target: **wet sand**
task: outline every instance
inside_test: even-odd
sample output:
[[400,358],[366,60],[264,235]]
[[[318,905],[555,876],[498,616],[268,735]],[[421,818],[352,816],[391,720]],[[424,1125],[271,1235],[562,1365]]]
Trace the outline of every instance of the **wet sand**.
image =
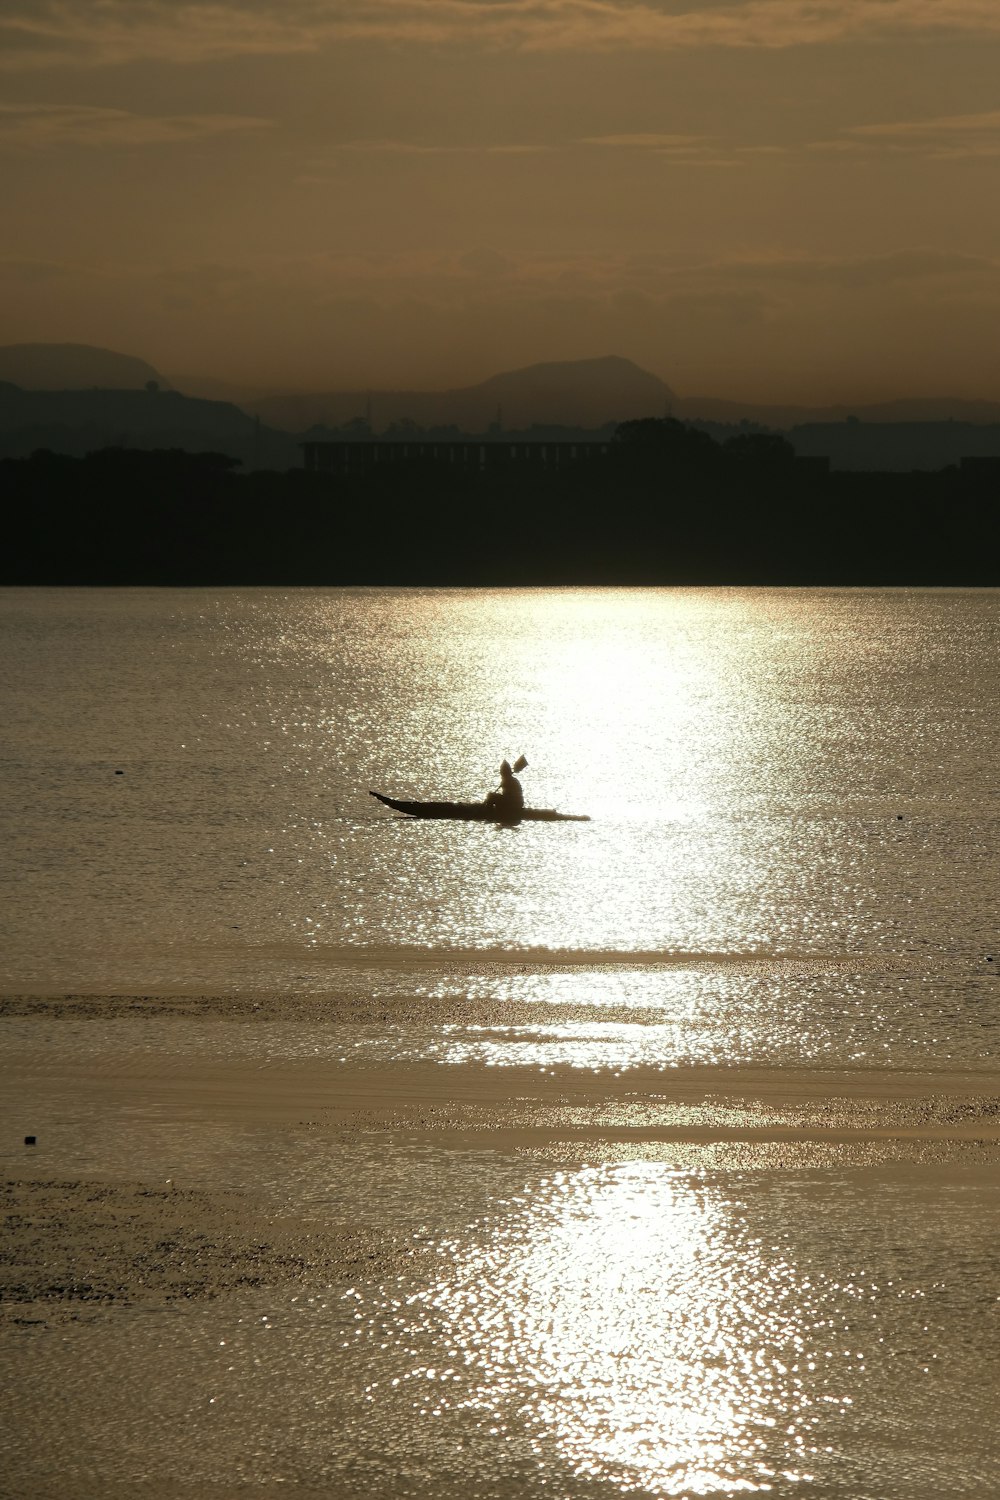
[[[860,1141],[874,1139],[1000,1144],[1000,1069],[780,1068],[699,1065],[598,1071],[568,1066],[545,1068],[417,1061],[376,1066],[338,1058],[337,1028],[345,1024],[374,1029],[391,1021],[384,1004],[297,1002],[227,997],[83,996],[0,996],[0,1020],[22,1020],[16,1076],[8,1076],[8,1100],[30,1122],[32,1089],[41,1086],[118,1109],[140,1104],[170,1112],[176,1119],[230,1119],[333,1130],[355,1129],[473,1135],[519,1150],[545,1138],[703,1140]],[[193,1018],[252,1029],[274,1021],[318,1024],[326,1052],[305,1058],[232,1055],[202,1029],[196,1050],[185,1046],[185,1024]],[[155,1023],[159,1040],[172,1030],[177,1043],[168,1053],[148,1047],[141,1024],[110,1049],[107,1064],[54,1047],[50,1025],[93,1025],[124,1020]],[[418,1017],[424,1032],[442,1027],[462,1012],[455,1003],[421,1001],[411,1011],[394,1005],[390,1018],[397,1029]],[[500,1014],[507,1028],[539,1023],[538,1007],[506,1002],[493,1015],[481,1006],[476,1020],[485,1027]],[[572,1008],[548,1006],[546,1024],[559,1023]]]
[[[18,1435],[13,1462],[19,1498],[141,1493],[152,1499],[195,1492],[125,1464],[126,1478],[55,1472],[46,1456],[54,1402],[72,1431],[75,1407],[62,1405],[59,1390],[33,1385],[28,1399],[21,1376],[31,1341],[84,1325],[100,1343],[124,1313],[190,1311],[208,1303],[237,1307],[264,1291],[291,1297],[312,1288],[337,1297],[361,1278],[382,1283],[437,1255],[438,1203],[390,1218],[381,1215],[372,1180],[395,1151],[417,1161],[437,1152],[479,1174],[504,1174],[503,1160],[589,1164],[643,1159],[694,1171],[856,1168],[889,1163],[925,1198],[929,1217],[956,1167],[994,1178],[1000,1159],[1000,1070],[939,1072],[701,1067],[613,1072],[419,1063],[363,1067],[328,1055],[289,1059],[223,1055],[222,1033],[274,1019],[271,1003],[210,997],[9,997],[0,1004],[0,1026],[17,1027],[13,1063],[5,1064],[2,1153],[4,1230],[0,1255],[0,1366],[15,1377],[2,1404]],[[129,1029],[103,1065],[73,1050],[90,1027],[115,1026],[125,1018]],[[185,1024],[193,1015],[220,1027],[218,1051],[186,1049]],[[303,1187],[314,1164],[328,1162],[336,1183],[336,1211]],[[88,1346],[75,1337],[60,1357],[49,1343],[40,1369],[73,1378],[72,1364]],[[353,1004],[352,1022],[377,1026],[384,1014]],[[342,1489],[327,1476],[322,1494],[357,1493],[345,1479]],[[264,1480],[232,1493],[272,1493]],[[142,1046],[145,1028],[159,1039],[156,1049]]]
[[[54,1159],[42,1117],[74,1108],[96,1118],[126,1117],[133,1142],[148,1118],[169,1119],[210,1135],[236,1125],[274,1133],[308,1131],[320,1153],[325,1136],[342,1143],[375,1137],[454,1150],[552,1154],[593,1161],[638,1147],[687,1166],[888,1160],[926,1164],[956,1159],[1000,1162],[1000,1072],[689,1067],[612,1072],[422,1063],[376,1068],[324,1057],[260,1062],[183,1052],[183,1027],[192,1014],[226,1025],[251,1025],[273,1013],[268,1002],[227,997],[30,996],[0,999],[0,1017],[29,1017],[39,1028],[37,1047],[22,1045],[5,1079],[3,1296],[5,1309],[81,1301],[81,1265],[100,1264],[90,1301],[110,1303],[176,1295],[217,1296],[237,1286],[352,1268],[371,1248],[381,1226],[311,1241],[308,1255],[299,1249],[306,1219],[265,1217],[245,1193],[197,1190],[181,1182],[136,1179],[111,1155],[91,1181],[69,1180]],[[176,1028],[181,1049],[168,1059],[133,1044],[102,1067],[62,1050],[54,1059],[49,1026],[113,1021],[124,1016],[154,1018]],[[372,1023],[382,1014],[353,1005],[351,1019]]]

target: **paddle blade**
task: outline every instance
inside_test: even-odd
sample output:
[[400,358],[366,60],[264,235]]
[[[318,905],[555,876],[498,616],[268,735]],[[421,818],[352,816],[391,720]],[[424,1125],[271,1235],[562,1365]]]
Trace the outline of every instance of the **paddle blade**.
[[520,755],[514,764],[513,769],[515,773],[522,771],[528,767],[528,763],[526,758],[524,755]]

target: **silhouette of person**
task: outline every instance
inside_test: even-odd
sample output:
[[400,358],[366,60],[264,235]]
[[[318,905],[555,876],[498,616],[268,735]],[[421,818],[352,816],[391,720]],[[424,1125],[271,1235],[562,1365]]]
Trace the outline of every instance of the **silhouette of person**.
[[500,787],[486,795],[485,804],[498,818],[513,820],[521,816],[524,806],[524,797],[521,785],[508,762],[505,758],[500,765]]

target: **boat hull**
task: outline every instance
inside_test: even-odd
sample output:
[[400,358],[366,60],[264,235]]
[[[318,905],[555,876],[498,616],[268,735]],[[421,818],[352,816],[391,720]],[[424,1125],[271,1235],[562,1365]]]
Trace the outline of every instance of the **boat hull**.
[[396,799],[371,791],[370,795],[389,808],[413,818],[428,819],[470,821],[509,824],[522,821],[555,822],[571,821],[576,822],[590,821],[589,816],[563,813],[550,809],[524,808],[516,819],[498,816],[497,812],[483,803],[474,803],[411,801]]

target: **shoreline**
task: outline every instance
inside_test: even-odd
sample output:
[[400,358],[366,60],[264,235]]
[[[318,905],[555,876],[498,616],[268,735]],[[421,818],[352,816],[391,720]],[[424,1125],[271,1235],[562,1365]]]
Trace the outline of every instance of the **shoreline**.
[[[18,1026],[15,1070],[8,1059],[7,1113],[30,1111],[30,1099],[77,1100],[87,1109],[155,1109],[175,1120],[226,1119],[310,1128],[428,1131],[435,1135],[534,1136],[539,1140],[598,1138],[627,1141],[822,1140],[979,1140],[1000,1145],[1000,1063],[939,1067],[692,1062],[596,1067],[402,1057],[357,1059],[337,1053],[341,1026],[372,1030],[419,1022],[418,1041],[435,1028],[469,1022],[469,1002],[450,999],[406,1003],[283,996],[271,1002],[234,996],[0,996],[0,1018]],[[54,1050],[47,1025],[111,1025],[104,1052]],[[475,1002],[476,1026],[538,1024],[541,1012],[535,1002]],[[267,1025],[296,1026],[307,1019],[315,1025],[313,1054],[292,1056],[267,1052]],[[238,1026],[261,1038],[248,1052],[227,1055],[211,1041],[215,1027]],[[596,1025],[614,1019],[617,1010],[545,1005],[546,1025],[581,1015]],[[195,1018],[212,1024],[190,1036],[182,1024]],[[647,1013],[643,1007],[620,1008],[632,1020]]]

